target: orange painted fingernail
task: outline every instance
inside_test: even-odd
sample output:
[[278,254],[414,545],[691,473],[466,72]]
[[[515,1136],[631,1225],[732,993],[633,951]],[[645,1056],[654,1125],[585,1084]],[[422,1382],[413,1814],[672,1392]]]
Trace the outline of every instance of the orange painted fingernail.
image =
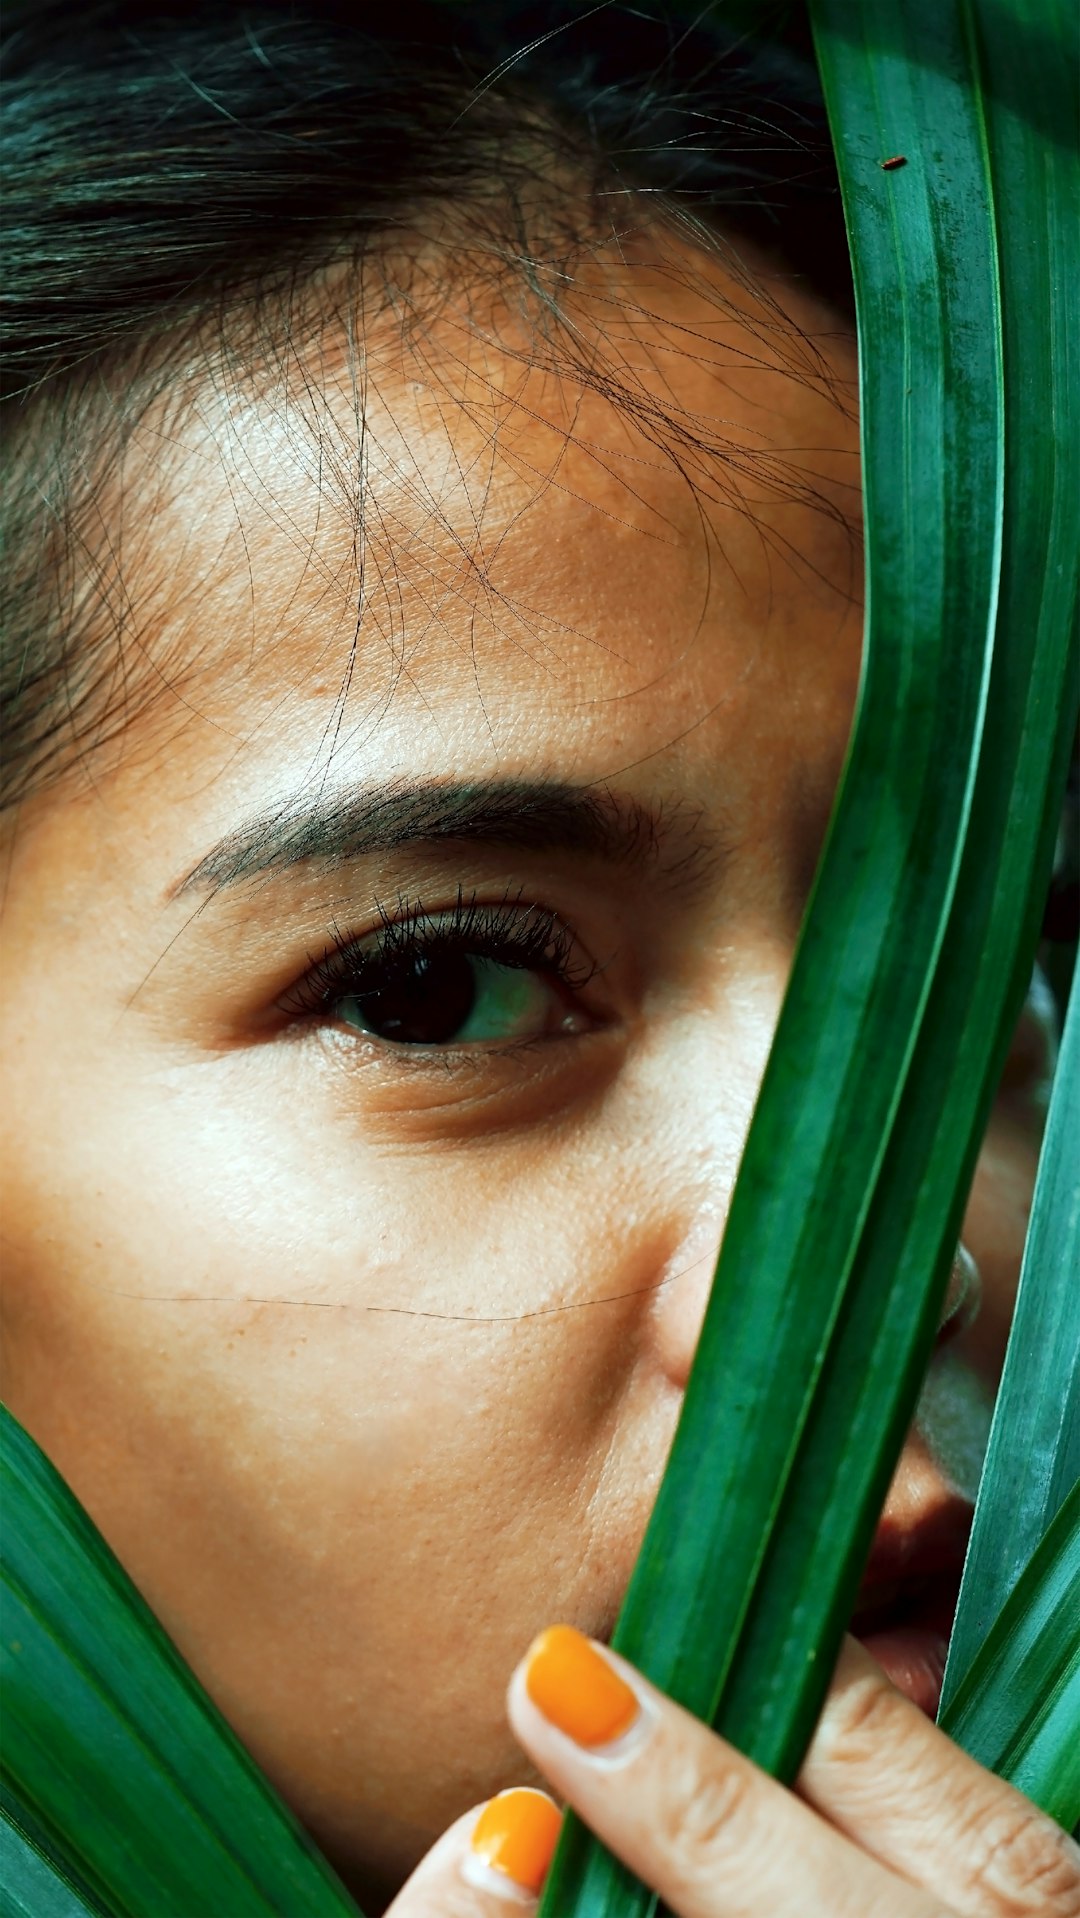
[[540,1891],[554,1852],[561,1825],[561,1815],[553,1800],[544,1792],[528,1787],[507,1789],[493,1797],[483,1810],[472,1833],[471,1848],[473,1855],[492,1870],[502,1874],[523,1890],[536,1894]]
[[525,1685],[529,1697],[547,1719],[580,1745],[590,1749],[610,1743],[625,1733],[638,1717],[640,1708],[637,1696],[585,1635],[570,1626],[558,1625],[543,1631],[532,1644],[526,1658]]

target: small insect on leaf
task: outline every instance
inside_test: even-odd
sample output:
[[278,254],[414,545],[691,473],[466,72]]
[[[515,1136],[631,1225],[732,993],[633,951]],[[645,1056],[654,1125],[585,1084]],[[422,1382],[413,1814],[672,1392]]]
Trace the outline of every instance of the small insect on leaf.
[[906,156],[901,155],[891,157],[879,162],[879,166],[884,170],[895,170],[904,166],[907,164]]

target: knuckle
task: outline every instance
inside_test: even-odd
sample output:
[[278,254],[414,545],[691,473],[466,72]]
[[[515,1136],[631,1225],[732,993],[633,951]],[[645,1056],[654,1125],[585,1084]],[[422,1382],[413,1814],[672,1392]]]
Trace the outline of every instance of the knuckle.
[[664,1810],[654,1830],[654,1841],[663,1851],[665,1885],[676,1904],[714,1890],[719,1883],[731,1887],[741,1878],[754,1851],[753,1812],[756,1795],[754,1774],[742,1763],[714,1762],[711,1754],[709,1763],[685,1762],[665,1799]]
[[871,1757],[877,1758],[884,1744],[892,1743],[903,1728],[906,1703],[883,1676],[861,1676],[830,1697],[823,1712],[815,1739],[816,1755],[832,1763],[862,1765]]
[[985,1911],[992,1918],[1080,1918],[1080,1849],[1056,1823],[1017,1793],[1016,1803],[982,1814],[970,1822],[966,1834],[965,1890],[979,1912]]

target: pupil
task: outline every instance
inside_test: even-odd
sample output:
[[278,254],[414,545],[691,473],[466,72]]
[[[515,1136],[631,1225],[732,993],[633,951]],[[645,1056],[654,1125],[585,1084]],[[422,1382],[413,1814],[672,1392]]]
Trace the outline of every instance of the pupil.
[[430,955],[420,954],[403,964],[395,965],[382,984],[356,996],[366,1027],[377,1036],[400,1043],[435,1045],[449,1043],[469,1018],[477,994],[472,959],[465,953],[449,952]]

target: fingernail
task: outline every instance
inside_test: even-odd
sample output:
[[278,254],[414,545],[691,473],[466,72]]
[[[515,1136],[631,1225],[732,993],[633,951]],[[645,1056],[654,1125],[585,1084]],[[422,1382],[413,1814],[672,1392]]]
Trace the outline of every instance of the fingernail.
[[561,1815],[553,1800],[543,1791],[520,1786],[498,1793],[484,1808],[473,1831],[469,1850],[462,1868],[467,1879],[479,1888],[500,1891],[505,1895],[520,1894],[517,1902],[529,1902],[541,1889],[554,1852],[561,1825]]
[[552,1724],[585,1749],[594,1750],[621,1739],[641,1717],[641,1705],[633,1690],[586,1636],[568,1625],[556,1625],[539,1634],[526,1655],[524,1679],[528,1697]]

